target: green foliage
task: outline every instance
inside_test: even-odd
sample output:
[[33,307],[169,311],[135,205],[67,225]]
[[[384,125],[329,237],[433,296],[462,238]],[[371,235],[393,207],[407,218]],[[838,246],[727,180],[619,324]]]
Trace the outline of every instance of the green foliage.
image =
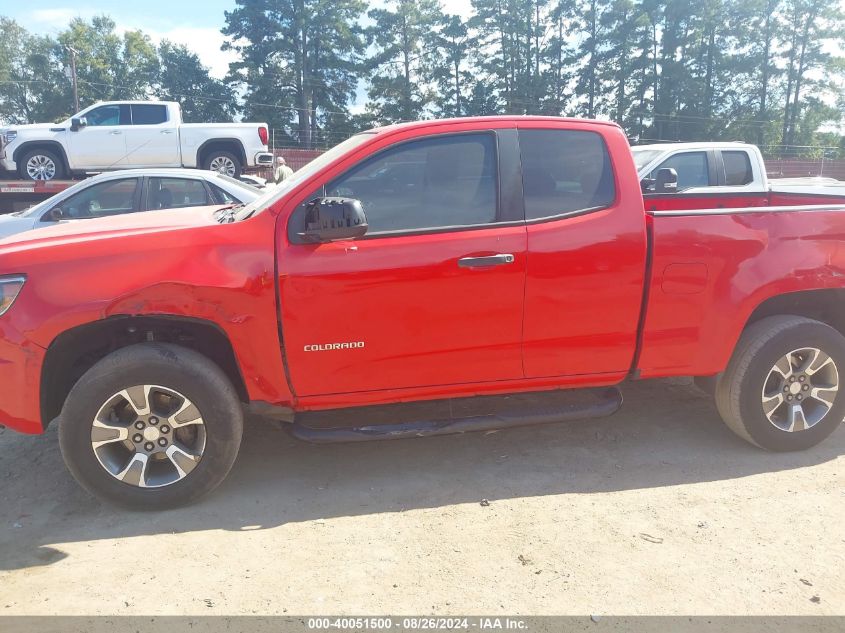
[[[32,35],[13,20],[0,16],[0,32],[4,33],[0,40],[0,122],[21,123],[36,121],[54,121],[69,113],[72,103],[70,86],[62,74],[57,58],[57,49],[55,41],[48,37]],[[60,88],[64,83],[67,89]]]
[[71,50],[75,51],[79,101],[81,109],[97,101],[131,99],[170,99],[180,101],[185,120],[198,122],[231,119],[236,113],[237,102],[231,87],[211,77],[196,55],[183,46],[164,41],[157,49],[148,36],[140,31],[117,32],[115,23],[109,17],[99,16],[89,22],[76,18],[56,37],[32,35],[13,20],[0,17],[0,31],[5,35],[0,40],[0,122],[16,123],[57,121],[75,113],[71,75]]
[[232,65],[231,80],[243,85],[245,92],[244,117],[267,121],[275,128],[280,128],[303,147],[312,147],[324,134],[327,117],[334,113],[345,113],[357,86],[360,59],[365,47],[362,27],[357,23],[366,6],[361,0],[237,0],[235,10],[225,13],[226,25],[222,32],[232,39],[226,46],[240,55],[240,61]]
[[433,104],[437,115],[443,117],[457,117],[469,114],[472,110],[467,102],[473,85],[470,55],[475,43],[466,24],[457,15],[442,15],[436,21],[434,28],[429,34],[427,51],[431,57],[430,61],[431,79],[435,85]]
[[[53,120],[72,112],[72,93],[67,75],[70,46],[78,51],[79,92],[82,106],[101,99],[168,96],[180,101],[189,120],[225,119],[235,116],[270,122],[278,145],[326,146],[373,125],[417,118],[511,113],[584,116],[615,120],[639,140],[743,140],[757,143],[769,154],[816,155],[821,144],[844,148],[839,132],[845,107],[845,62],[840,55],[845,45],[845,17],[839,0],[589,0],[472,0],[472,17],[444,15],[439,0],[386,0],[368,11],[364,0],[234,0],[234,9],[225,15],[226,47],[239,55],[225,83],[211,78],[199,59],[183,46],[164,41],[157,49],[142,32],[118,33],[109,17],[74,21],[55,38],[33,35],[10,19],[0,18],[0,120],[9,121]],[[350,104],[365,91],[368,102],[353,115]]]
[[237,114],[237,101],[232,87],[223,82],[210,77],[208,69],[202,65],[196,54],[188,50],[184,45],[179,45],[163,40],[158,48],[159,64],[160,69],[156,86],[158,95],[180,102],[184,122],[218,122],[232,119]]
[[93,102],[122,99],[142,99],[148,96],[149,88],[157,76],[159,63],[155,47],[147,36],[139,31],[127,31],[122,36],[117,33],[114,21],[105,16],[98,16],[89,23],[79,18],[72,20],[67,30],[60,33],[57,39],[58,55],[68,56],[71,48],[77,52],[76,59],[80,104],[83,108]]
[[387,123],[420,119],[434,98],[431,88],[432,72],[431,55],[426,45],[431,42],[430,36],[437,23],[441,12],[438,0],[387,0],[385,8],[371,9],[367,14],[374,24],[367,30],[374,46],[374,53],[368,63],[370,88],[371,111],[377,120]]

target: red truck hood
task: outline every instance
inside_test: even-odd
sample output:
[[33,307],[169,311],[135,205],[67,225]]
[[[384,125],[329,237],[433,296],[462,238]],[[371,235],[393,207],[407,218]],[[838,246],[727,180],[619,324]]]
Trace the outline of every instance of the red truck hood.
[[214,206],[169,210],[160,210],[112,216],[101,218],[69,221],[45,228],[41,228],[20,233],[0,240],[0,253],[35,247],[107,237],[117,237],[142,233],[150,233],[215,224],[214,211],[222,207]]

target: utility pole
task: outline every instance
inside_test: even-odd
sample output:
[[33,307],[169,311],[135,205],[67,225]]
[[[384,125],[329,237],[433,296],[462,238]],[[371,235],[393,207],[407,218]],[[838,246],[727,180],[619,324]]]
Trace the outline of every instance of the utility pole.
[[78,89],[77,79],[76,60],[77,51],[73,47],[68,46],[71,56],[71,74],[73,90],[73,95],[75,107],[74,112],[79,112],[80,108],[79,106]]

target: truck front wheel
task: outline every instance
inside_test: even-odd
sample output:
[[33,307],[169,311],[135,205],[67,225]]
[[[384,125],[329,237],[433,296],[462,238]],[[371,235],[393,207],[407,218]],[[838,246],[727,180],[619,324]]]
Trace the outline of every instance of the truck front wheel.
[[241,175],[242,167],[239,158],[230,152],[221,150],[214,150],[208,154],[203,162],[203,168],[207,170],[215,171],[233,178],[237,178]]
[[43,149],[33,149],[23,153],[20,160],[18,169],[20,177],[25,180],[38,181],[45,181],[61,179],[64,175],[64,165],[61,159],[54,151]]
[[134,509],[163,509],[187,504],[210,492],[222,482],[234,463],[241,441],[243,422],[242,408],[234,387],[219,367],[197,352],[175,345],[160,343],[144,343],[117,350],[98,362],[82,376],[68,395],[60,416],[59,441],[65,463],[78,482],[91,493],[109,502]]
[[723,420],[737,435],[762,448],[774,451],[803,450],[818,444],[837,428],[845,415],[845,338],[835,329],[821,322],[797,316],[775,316],[762,319],[748,327],[741,337],[727,368],[716,386],[716,404]]

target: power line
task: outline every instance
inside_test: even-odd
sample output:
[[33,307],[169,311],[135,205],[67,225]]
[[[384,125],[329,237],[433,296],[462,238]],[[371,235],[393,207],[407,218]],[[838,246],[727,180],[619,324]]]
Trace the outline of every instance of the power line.
[[[327,110],[320,107],[314,108],[301,108],[293,106],[289,106],[249,101],[249,106],[257,106],[292,111],[304,111],[311,112],[316,109],[319,114],[336,114],[346,116],[350,115],[349,111],[331,110]],[[151,92],[160,94],[163,93],[171,97],[177,97],[187,99],[210,101],[227,103],[231,103],[231,100],[192,94],[173,93],[168,91],[157,90],[149,86]],[[95,86],[106,87],[114,89],[128,90],[134,91],[139,89],[135,86],[123,86],[115,84],[100,82],[95,82],[82,79],[78,79],[78,83]],[[53,82],[45,80],[0,80],[1,84],[34,84],[36,83],[52,85]]]

